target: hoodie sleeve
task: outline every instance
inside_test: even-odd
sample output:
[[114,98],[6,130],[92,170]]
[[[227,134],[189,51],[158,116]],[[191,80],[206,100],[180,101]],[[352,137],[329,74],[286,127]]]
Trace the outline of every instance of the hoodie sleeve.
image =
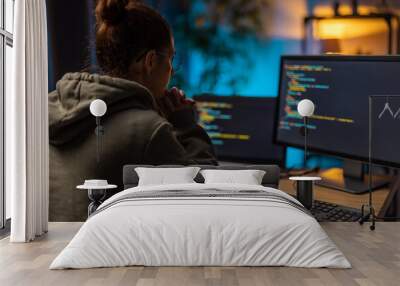
[[155,165],[162,164],[181,164],[185,165],[190,164],[207,164],[218,165],[217,160],[214,153],[211,141],[204,129],[195,123],[189,114],[185,113],[188,110],[183,110],[181,114],[176,114],[176,117],[170,119],[170,123],[165,121],[160,124],[155,130],[152,135],[149,143],[146,148],[145,155],[145,161]]

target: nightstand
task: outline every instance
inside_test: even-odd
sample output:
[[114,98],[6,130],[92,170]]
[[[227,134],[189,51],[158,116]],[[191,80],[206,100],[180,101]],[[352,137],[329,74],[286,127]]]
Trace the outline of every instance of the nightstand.
[[304,207],[310,210],[312,208],[313,204],[313,187],[314,181],[318,181],[322,178],[318,177],[296,176],[298,177],[290,177],[289,180],[295,181],[297,186],[296,188],[297,190],[296,196],[299,201],[304,205]]
[[88,192],[88,196],[90,200],[90,203],[88,207],[88,217],[93,213],[94,213],[103,201],[105,199],[107,190],[117,188],[117,186],[108,184],[108,185],[97,186],[93,185],[83,184],[85,185],[80,185],[76,187],[77,189],[81,190],[86,189]]

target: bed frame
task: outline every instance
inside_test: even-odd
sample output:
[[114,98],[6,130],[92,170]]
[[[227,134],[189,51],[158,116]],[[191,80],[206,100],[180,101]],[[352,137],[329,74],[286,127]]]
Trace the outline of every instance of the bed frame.
[[[262,185],[268,187],[278,188],[279,184],[280,174],[280,169],[278,165],[244,165],[246,166],[230,165],[219,166],[209,165],[189,165],[199,167],[202,169],[210,169],[229,170],[233,170],[254,169],[267,171],[262,180]],[[175,167],[185,167],[182,165],[161,165],[157,166],[151,165],[125,165],[123,168],[123,179],[124,189],[135,187],[138,185],[139,177],[134,169],[137,167],[163,167],[168,168]],[[199,183],[203,183],[204,179],[200,173],[196,176],[195,181]]]

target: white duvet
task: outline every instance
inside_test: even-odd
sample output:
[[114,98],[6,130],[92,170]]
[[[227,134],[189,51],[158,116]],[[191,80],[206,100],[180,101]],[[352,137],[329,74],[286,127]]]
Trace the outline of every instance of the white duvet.
[[[327,235],[315,219],[290,205],[262,200],[238,198],[198,198],[172,199],[158,198],[146,200],[121,202],[111,206],[87,220],[72,240],[51,264],[49,269],[107,267],[135,265],[158,266],[278,266],[351,268],[350,264],[341,252]],[[125,195],[134,192],[173,190],[202,190],[210,188],[221,190],[260,190],[285,196],[293,201],[293,198],[279,190],[262,186],[223,184],[195,184],[189,184],[137,187],[129,189],[115,195],[102,204],[99,209]]]

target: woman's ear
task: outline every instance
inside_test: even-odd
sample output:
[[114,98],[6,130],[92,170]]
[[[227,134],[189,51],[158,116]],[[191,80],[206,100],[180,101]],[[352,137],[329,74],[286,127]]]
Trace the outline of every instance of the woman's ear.
[[145,55],[144,60],[144,69],[147,74],[152,74],[152,72],[156,64],[157,56],[156,52],[155,50],[151,50]]

